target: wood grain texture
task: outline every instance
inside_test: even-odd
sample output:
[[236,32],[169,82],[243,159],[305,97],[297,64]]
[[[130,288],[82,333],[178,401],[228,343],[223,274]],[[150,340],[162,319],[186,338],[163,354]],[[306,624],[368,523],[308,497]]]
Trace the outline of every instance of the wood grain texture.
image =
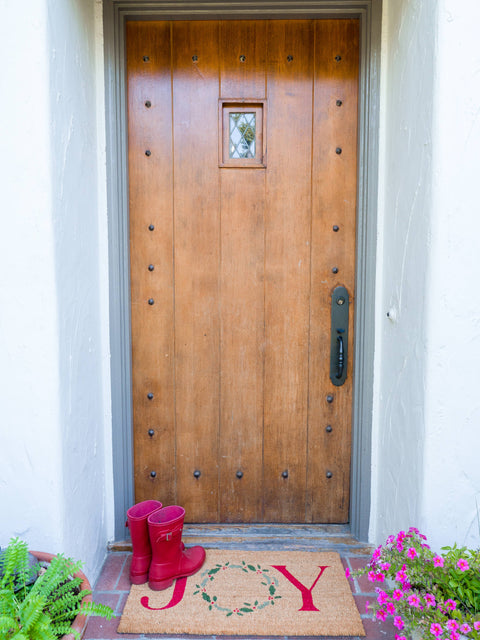
[[[315,108],[313,156],[313,184],[311,334],[308,459],[307,522],[347,522],[349,513],[353,355],[353,339],[355,263],[357,134],[357,114],[359,34],[357,20],[326,20],[316,22],[315,73]],[[329,379],[331,294],[337,285],[344,285],[349,292],[350,308],[349,356],[346,383],[336,388]],[[327,393],[334,396],[332,404],[326,401]],[[326,478],[327,471],[332,472],[332,478]],[[335,224],[340,228],[337,232],[332,231]],[[331,432],[326,431],[327,424],[333,428]],[[338,270],[337,275],[331,271],[335,266]],[[341,149],[341,154],[336,153],[337,148]],[[337,99],[343,104],[337,106]]]
[[[134,423],[136,500],[155,498],[184,505],[189,522],[344,522],[348,521],[352,398],[356,189],[356,151],[359,32],[357,20],[127,22],[127,42]],[[249,103],[260,107],[266,120],[263,166],[219,167],[219,149],[223,149],[222,105]],[[351,300],[347,383],[335,388],[329,379],[331,293],[338,284],[347,287]],[[325,402],[330,392],[335,397],[332,404]]]
[[[127,59],[129,140],[131,295],[132,344],[135,493],[136,501],[153,498],[168,502],[175,500],[175,459],[174,382],[173,269],[172,261],[173,239],[172,211],[173,199],[171,93],[170,54],[170,25],[166,23],[128,22],[127,27]],[[154,267],[153,272],[147,269],[151,263]],[[148,400],[148,393],[153,393],[153,399]],[[151,438],[148,434],[149,430],[155,431]],[[153,305],[148,304],[149,299],[155,300]],[[155,230],[149,231],[149,225],[153,225]],[[152,104],[148,107],[144,104],[148,101]],[[152,155],[144,155],[147,149]]]
[[[177,502],[185,507],[189,520],[208,522],[218,520],[218,499],[220,355],[219,273],[220,261],[220,210],[217,132],[218,128],[217,109],[219,89],[218,22],[177,22],[173,24],[174,178],[175,223],[175,345]],[[198,469],[202,474],[197,480],[193,474]],[[194,62],[192,56],[199,56]]]
[[[268,27],[267,99],[268,103],[266,216],[265,298],[266,332],[264,433],[264,521],[291,522],[304,522],[305,516],[306,460],[308,393],[308,366],[310,279],[312,113],[313,63],[313,23],[309,21],[270,21]],[[288,478],[281,477],[284,471],[288,471]],[[293,62],[288,62],[287,55],[293,56]]]

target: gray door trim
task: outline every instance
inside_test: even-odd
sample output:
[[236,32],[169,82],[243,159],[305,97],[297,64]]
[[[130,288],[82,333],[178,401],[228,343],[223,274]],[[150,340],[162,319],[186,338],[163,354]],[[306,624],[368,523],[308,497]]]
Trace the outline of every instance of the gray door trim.
[[125,539],[125,512],[134,501],[131,378],[131,352],[127,145],[124,32],[126,19],[199,19],[360,17],[361,27],[358,200],[355,335],[355,367],[352,436],[352,462],[350,524],[352,533],[358,540],[368,540],[371,480],[371,443],[375,317],[375,279],[377,210],[380,60],[382,0],[294,0],[274,1],[236,0],[232,2],[221,0],[200,1],[192,0],[104,0],[104,23],[107,153],[107,186],[109,233],[111,371],[112,399],[113,465],[115,502],[115,540]]

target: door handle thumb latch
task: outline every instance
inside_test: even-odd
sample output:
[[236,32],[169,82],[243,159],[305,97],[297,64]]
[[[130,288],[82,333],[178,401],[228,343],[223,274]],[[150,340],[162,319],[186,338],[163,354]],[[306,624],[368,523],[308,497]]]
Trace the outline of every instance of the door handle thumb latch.
[[349,297],[348,292],[345,287],[339,286],[334,289],[332,294],[331,307],[331,334],[330,357],[330,379],[335,386],[340,386],[344,384],[347,376],[348,348],[349,301]]

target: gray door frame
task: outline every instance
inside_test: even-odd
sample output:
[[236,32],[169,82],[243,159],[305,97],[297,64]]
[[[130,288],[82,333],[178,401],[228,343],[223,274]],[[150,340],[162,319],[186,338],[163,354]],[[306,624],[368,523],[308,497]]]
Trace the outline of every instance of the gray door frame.
[[104,0],[104,35],[107,145],[107,184],[109,235],[110,328],[114,492],[115,498],[115,540],[125,539],[125,513],[134,500],[132,408],[128,193],[125,69],[125,23],[127,19],[235,19],[359,17],[361,26],[361,39],[359,108],[357,242],[354,383],[350,517],[351,532],[359,540],[368,540],[371,484],[371,447],[375,318],[375,291],[378,161],[379,101],[382,0],[237,0],[230,2],[223,0],[198,1],[194,0]]

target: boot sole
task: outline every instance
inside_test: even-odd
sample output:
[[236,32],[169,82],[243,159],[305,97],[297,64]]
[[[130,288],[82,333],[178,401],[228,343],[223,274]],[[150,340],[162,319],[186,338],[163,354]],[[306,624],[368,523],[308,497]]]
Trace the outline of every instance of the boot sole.
[[131,584],[138,585],[145,584],[148,580],[148,573],[144,573],[146,574],[130,575],[130,580]]
[[177,578],[178,577],[183,577],[181,576],[176,576],[173,578],[169,578],[164,580],[156,581],[149,581],[149,588],[155,591],[159,591],[164,590],[171,586]]

